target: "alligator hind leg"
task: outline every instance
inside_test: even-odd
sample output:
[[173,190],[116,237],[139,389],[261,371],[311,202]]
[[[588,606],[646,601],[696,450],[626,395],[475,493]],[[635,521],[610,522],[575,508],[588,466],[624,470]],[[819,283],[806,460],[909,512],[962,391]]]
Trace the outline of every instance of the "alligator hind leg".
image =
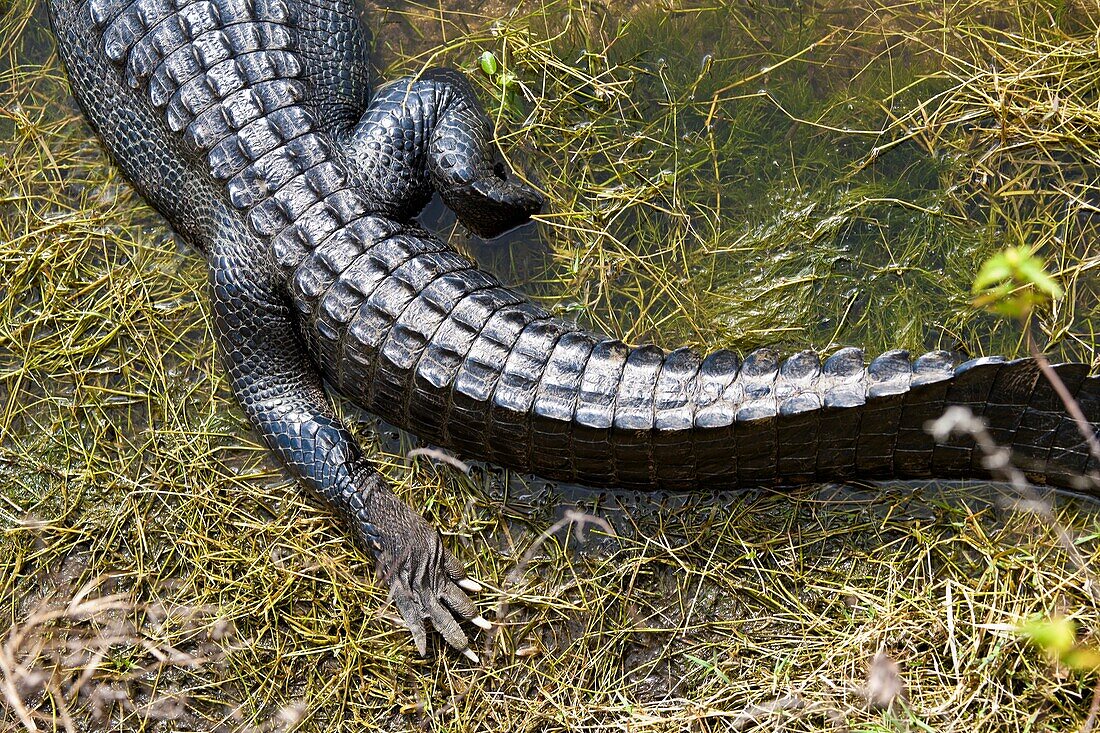
[[484,238],[495,237],[527,221],[544,204],[543,196],[513,175],[495,148],[492,123],[482,109],[468,81],[456,71],[435,68],[418,77],[408,77],[394,81],[378,90],[352,135],[347,151],[375,200],[378,211],[404,221],[420,212],[434,189],[470,230]]
[[233,392],[267,444],[296,479],[323,498],[351,530],[358,542],[375,556],[378,570],[391,587],[390,596],[410,629],[419,652],[426,654],[428,624],[442,634],[447,643],[476,660],[458,620],[470,620],[483,628],[489,627],[462,589],[477,590],[477,584],[466,579],[462,566],[444,547],[439,532],[395,496],[377,470],[363,457],[357,444],[332,411],[315,368],[304,350],[294,324],[294,315],[277,276],[256,261],[254,240],[230,211],[224,218],[210,255],[210,275],[215,315],[213,321]]
[[359,16],[360,11],[355,0],[314,0],[307,4],[292,3],[290,7],[297,36],[297,52],[303,64],[302,74],[307,96],[306,101],[321,129],[339,139],[346,139],[367,107],[370,95],[369,84],[370,76],[368,58],[370,35]]

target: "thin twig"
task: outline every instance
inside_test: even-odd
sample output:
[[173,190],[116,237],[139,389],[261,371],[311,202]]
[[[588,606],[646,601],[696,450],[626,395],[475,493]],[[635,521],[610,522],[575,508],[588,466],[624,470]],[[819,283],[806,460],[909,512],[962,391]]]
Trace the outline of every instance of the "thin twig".
[[1050,529],[1054,532],[1060,544],[1075,566],[1087,579],[1088,591],[1095,601],[1100,602],[1100,589],[1087,561],[1077,548],[1072,533],[1057,520],[1050,502],[1042,498],[1020,469],[1012,463],[1010,451],[995,442],[982,419],[976,416],[969,408],[957,405],[948,408],[941,417],[926,424],[925,429],[941,442],[954,434],[962,434],[971,436],[984,457],[982,463],[991,473],[1008,481],[1012,488],[1026,503],[1027,511],[1045,521]]
[[1094,726],[1100,709],[1100,678],[1095,682],[1092,700],[1087,718],[1079,733],[1090,733]]
[[1089,449],[1090,454],[1100,464],[1100,443],[1081,407],[1044,354],[1040,351],[1034,341],[1030,327],[1025,330],[1029,349],[1036,363],[1044,376],[1049,382],[1063,403],[1067,411],[1075,422]]
[[[575,524],[575,534],[578,539],[583,539],[583,528],[589,523],[597,525],[609,535],[615,536],[614,530],[606,520],[600,517],[575,510],[567,510],[561,518],[537,536],[521,557],[514,568],[507,574],[502,585],[502,592],[517,583],[532,560],[543,544],[565,527]],[[509,608],[509,597],[503,593],[495,612],[496,621],[487,643],[488,658],[490,665],[496,654],[496,640]]]
[[422,447],[410,450],[406,454],[406,458],[410,459],[420,456],[424,456],[440,462],[446,463],[454,467],[464,474],[469,474],[471,468],[467,463],[445,451],[434,448]]

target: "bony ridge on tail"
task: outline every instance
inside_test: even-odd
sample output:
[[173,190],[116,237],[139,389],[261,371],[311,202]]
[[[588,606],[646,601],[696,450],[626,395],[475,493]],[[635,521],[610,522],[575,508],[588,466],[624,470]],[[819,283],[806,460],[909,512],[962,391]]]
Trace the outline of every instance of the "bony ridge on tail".
[[[1053,391],[1031,361],[984,358],[956,366],[948,353],[888,352],[866,363],[862,351],[845,348],[822,362],[810,351],[783,358],[768,348],[747,355],[632,347],[552,316],[416,225],[413,219],[434,190],[475,233],[489,238],[525,221],[543,205],[543,197],[508,170],[494,149],[492,126],[462,75],[442,68],[370,90],[365,35],[352,0],[48,0],[51,19],[76,98],[111,156],[138,190],[207,259],[216,335],[233,391],[267,444],[295,478],[322,497],[375,559],[422,655],[430,627],[475,661],[460,620],[488,627],[466,593],[480,589],[443,545],[439,532],[398,499],[337,418],[322,388],[323,379],[368,410],[430,442],[470,456],[554,479],[637,488],[720,488],[867,477],[982,476],[987,472],[968,438],[936,444],[922,426],[950,405],[967,405],[1021,458],[1035,479],[1065,486],[1073,476],[1100,469]],[[1083,364],[1056,367],[1095,430],[1100,422],[1100,379]]]

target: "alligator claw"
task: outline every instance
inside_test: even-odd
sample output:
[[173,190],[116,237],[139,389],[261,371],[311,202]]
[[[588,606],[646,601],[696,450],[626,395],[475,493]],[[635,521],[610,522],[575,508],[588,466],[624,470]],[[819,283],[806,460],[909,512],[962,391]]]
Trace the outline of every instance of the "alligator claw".
[[483,588],[480,584],[473,580],[468,578],[463,578],[457,581],[457,585],[468,592],[481,592]]
[[378,539],[378,548],[375,553],[379,572],[389,582],[391,599],[411,632],[416,647],[421,657],[427,654],[429,629],[435,629],[448,644],[476,662],[476,655],[469,648],[469,639],[459,623],[468,620],[483,630],[492,627],[480,614],[464,589],[481,586],[466,577],[461,563],[444,547],[441,535],[422,518],[402,503],[385,488],[376,495],[370,523]]

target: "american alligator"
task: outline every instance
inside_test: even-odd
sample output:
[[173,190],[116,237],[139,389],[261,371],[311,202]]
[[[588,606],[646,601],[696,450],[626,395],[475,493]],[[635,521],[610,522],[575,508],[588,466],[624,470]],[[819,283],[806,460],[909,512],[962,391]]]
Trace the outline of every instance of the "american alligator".
[[[323,390],[323,380],[374,413],[428,441],[468,456],[555,479],[608,487],[703,489],[865,478],[986,476],[982,457],[966,439],[936,444],[922,426],[950,405],[969,405],[1022,460],[1037,480],[1066,485],[1073,474],[1100,469],[1055,394],[1030,360],[976,359],[957,366],[948,353],[888,352],[865,364],[862,351],[844,348],[824,361],[807,351],[782,360],[768,348],[747,355],[633,347],[557,318],[481,270],[412,221],[434,190],[476,234],[490,238],[530,218],[544,200],[503,164],[493,144],[493,128],[462,75],[442,68],[370,90],[365,35],[351,0],[49,0],[50,14],[74,94],[111,155],[140,193],[208,260],[216,334],[235,395],[269,446],[297,479],[324,498],[375,558],[422,655],[430,623],[454,647],[475,658],[459,620],[486,624],[464,591],[478,590],[429,524],[398,500],[337,418]],[[1079,363],[1057,367],[1095,428],[1100,419],[1100,378]]]

